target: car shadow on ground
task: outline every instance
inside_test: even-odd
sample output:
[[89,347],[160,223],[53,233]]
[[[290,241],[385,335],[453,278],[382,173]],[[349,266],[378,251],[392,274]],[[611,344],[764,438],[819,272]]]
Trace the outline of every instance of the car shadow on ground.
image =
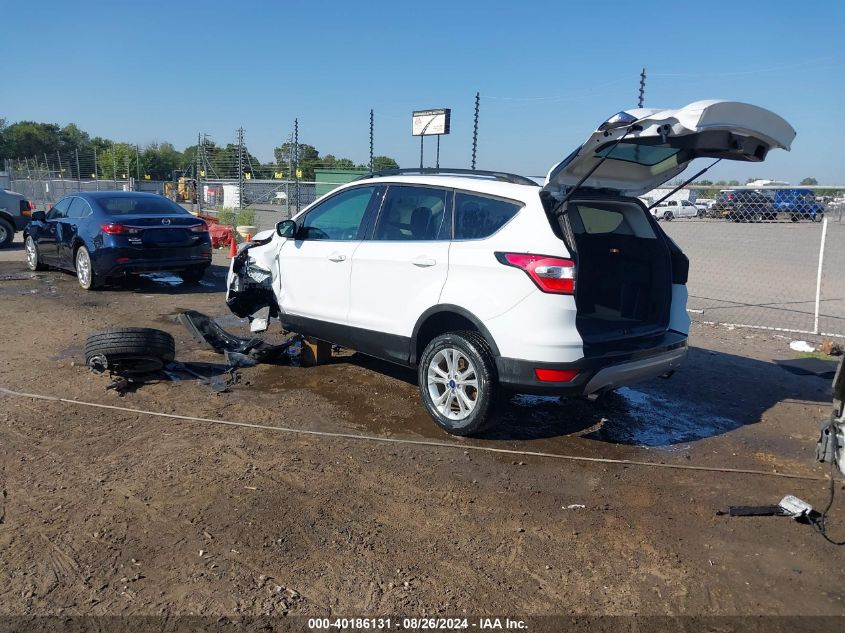
[[[794,375],[775,363],[691,346],[685,365],[670,379],[659,378],[604,394],[594,402],[583,398],[565,398],[507,393],[496,406],[493,425],[478,438],[497,441],[543,439],[575,434],[599,442],[650,447],[668,447],[726,434],[743,427],[759,423],[764,413],[783,400],[818,402],[822,406],[830,402],[831,380],[813,375]],[[338,363],[347,362],[416,386],[417,372],[358,354],[332,360]]]

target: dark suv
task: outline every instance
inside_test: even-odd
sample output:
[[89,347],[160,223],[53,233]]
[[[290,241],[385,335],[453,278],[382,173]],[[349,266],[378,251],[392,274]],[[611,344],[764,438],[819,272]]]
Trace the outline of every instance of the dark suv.
[[30,220],[30,215],[35,206],[21,194],[0,188],[0,248],[6,247],[12,242],[15,232],[23,230]]
[[772,197],[759,190],[732,189],[719,192],[712,206],[712,212],[721,217],[736,222],[758,222],[769,221],[777,219],[777,212]]

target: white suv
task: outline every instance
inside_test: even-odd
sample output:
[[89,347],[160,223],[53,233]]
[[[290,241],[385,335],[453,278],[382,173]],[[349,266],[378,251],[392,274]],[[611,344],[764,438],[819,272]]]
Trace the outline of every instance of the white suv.
[[417,369],[421,399],[436,423],[452,434],[475,434],[487,424],[499,390],[567,395],[589,395],[674,371],[685,357],[689,324],[686,308],[688,260],[636,197],[680,173],[696,156],[761,161],[772,147],[788,148],[795,134],[787,122],[771,112],[746,104],[707,100],[676,110],[635,109],[617,114],[599,127],[586,143],[550,171],[543,187],[526,178],[502,173],[459,170],[415,170],[416,176],[397,171],[372,175],[339,187],[272,231],[260,233],[233,258],[228,281],[227,303],[235,314],[253,319],[254,330],[266,329],[266,317],[279,318],[283,328]]

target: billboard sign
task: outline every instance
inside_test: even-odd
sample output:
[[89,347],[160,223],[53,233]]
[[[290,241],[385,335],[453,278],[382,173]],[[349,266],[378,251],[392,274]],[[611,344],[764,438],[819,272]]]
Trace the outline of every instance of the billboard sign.
[[450,130],[450,109],[428,109],[430,110],[414,111],[412,114],[412,135],[416,136],[449,134]]

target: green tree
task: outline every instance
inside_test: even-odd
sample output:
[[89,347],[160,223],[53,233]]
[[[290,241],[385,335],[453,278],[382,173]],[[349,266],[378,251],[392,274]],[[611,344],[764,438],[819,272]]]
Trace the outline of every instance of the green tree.
[[373,159],[373,170],[377,172],[390,169],[398,169],[399,167],[398,163],[392,158],[387,156],[375,156]]
[[[306,144],[299,144],[298,159],[297,167],[302,173],[302,179],[309,181],[314,180],[314,169],[320,166],[320,158],[318,150],[313,146]],[[294,148],[294,144],[286,142],[279,147],[274,148],[274,155],[276,162],[282,169],[283,173],[287,174],[290,162],[295,162]]]
[[43,154],[54,155],[60,148],[60,127],[56,124],[48,124],[29,121],[21,121],[7,126],[4,134],[7,150],[10,158],[29,158],[38,157],[43,158]]
[[173,145],[166,142],[160,144],[154,143],[146,147],[140,155],[140,161],[142,176],[148,175],[154,180],[170,180],[172,177],[172,172],[177,169],[186,169],[185,155],[181,152],[177,151]]
[[819,185],[818,180],[812,177],[808,177],[806,178],[805,178],[800,181],[800,185],[805,186],[815,186]]
[[98,153],[97,163],[99,178],[106,180],[114,179],[119,180],[125,180],[136,175],[136,146],[125,143],[117,143]]

